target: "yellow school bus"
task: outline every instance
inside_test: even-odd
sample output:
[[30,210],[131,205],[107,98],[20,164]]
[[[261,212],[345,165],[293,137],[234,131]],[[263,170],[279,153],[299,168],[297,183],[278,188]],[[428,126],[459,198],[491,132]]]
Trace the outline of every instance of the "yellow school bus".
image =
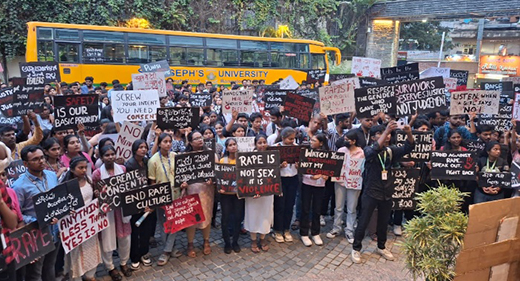
[[333,62],[340,64],[341,54],[337,48],[325,47],[323,43],[317,41],[218,34],[184,32],[161,30],[38,22],[28,22],[26,62],[49,61],[59,61],[61,72],[61,80],[66,82],[83,81],[86,76],[93,76],[95,85],[105,81],[110,85],[111,81],[116,79],[125,84],[131,81],[131,74],[139,72],[140,65],[165,60],[169,63],[174,83],[178,84],[187,79],[191,85],[209,81],[219,85],[228,85],[233,81],[240,83],[244,79],[257,80],[264,79],[267,85],[290,75],[299,83],[306,80],[308,72],[319,70],[326,71],[325,80],[328,80],[329,69],[327,51],[334,54]]

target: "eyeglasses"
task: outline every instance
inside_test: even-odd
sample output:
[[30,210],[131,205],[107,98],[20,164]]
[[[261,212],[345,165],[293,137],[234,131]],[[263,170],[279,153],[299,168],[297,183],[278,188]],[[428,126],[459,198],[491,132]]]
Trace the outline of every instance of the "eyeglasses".
[[45,156],[40,156],[42,157],[37,157],[29,160],[27,161],[36,163],[38,162],[43,161],[45,160]]
[[192,141],[196,141],[201,140],[204,138],[202,137],[195,137],[197,138],[193,138]]

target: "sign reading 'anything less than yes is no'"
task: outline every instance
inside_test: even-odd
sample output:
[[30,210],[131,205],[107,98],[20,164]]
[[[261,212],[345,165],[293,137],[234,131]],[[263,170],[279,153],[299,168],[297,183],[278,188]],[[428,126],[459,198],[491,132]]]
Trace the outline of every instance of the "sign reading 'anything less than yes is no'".
[[165,97],[167,94],[166,84],[164,78],[164,72],[144,72],[146,73],[132,74],[132,85],[134,90],[150,90],[154,89],[158,91],[159,97]]
[[112,107],[114,112],[113,116],[114,122],[133,121],[144,121],[155,120],[157,110],[160,106],[158,92],[157,90],[136,90],[132,91],[114,91],[112,94]]
[[354,89],[353,85],[347,83],[322,87],[319,89],[319,93],[321,112],[327,115],[332,115],[342,113],[351,112],[355,111],[355,104]]
[[450,180],[477,180],[476,166],[477,158],[477,153],[466,151],[455,151],[451,152],[439,151],[432,151],[430,159],[432,168],[431,171],[431,179]]
[[98,199],[94,199],[90,203],[79,209],[74,213],[63,218],[58,221],[59,233],[64,250],[66,254],[88,240],[94,237],[101,231],[107,228],[109,225],[108,217],[104,214],[100,213]]
[[500,95],[500,91],[494,91],[476,90],[474,91],[460,91],[451,93],[450,115],[454,115],[467,114],[474,112],[480,114],[498,114],[499,109]]
[[77,129],[78,124],[81,123],[85,126],[87,130],[94,129],[99,127],[99,110],[98,95],[69,95],[65,96],[54,96],[54,104],[55,108],[54,113],[55,118],[54,127],[61,130],[68,129]]
[[182,129],[190,127],[195,128],[198,126],[200,117],[199,112],[201,108],[195,107],[175,107],[171,108],[157,108],[157,125],[162,129]]
[[128,121],[124,121],[120,132],[117,139],[115,146],[116,152],[116,159],[123,159],[123,163],[127,161],[133,156],[132,149],[132,145],[136,140],[141,138],[144,128],[140,126],[134,124]]
[[240,113],[245,113],[252,114],[252,108],[253,90],[233,90],[231,91],[224,91],[222,98],[222,111],[224,114],[229,113],[236,111]]
[[391,174],[391,178],[393,181],[395,187],[393,195],[392,194],[393,204],[392,209],[397,210],[411,210],[415,209],[416,203],[415,197],[415,193],[418,187],[420,178],[420,169],[416,168],[411,169],[393,169]]
[[97,183],[97,188],[99,191],[100,208],[101,212],[105,214],[114,209],[121,206],[122,202],[121,194],[130,190],[140,188],[147,185],[147,178],[142,174],[140,170],[135,170],[133,171],[114,176],[107,179],[101,180]]
[[239,198],[248,197],[272,195],[273,194],[278,195],[282,195],[280,169],[279,170],[280,160],[278,151],[258,151],[256,152],[239,152],[237,158],[237,193]]

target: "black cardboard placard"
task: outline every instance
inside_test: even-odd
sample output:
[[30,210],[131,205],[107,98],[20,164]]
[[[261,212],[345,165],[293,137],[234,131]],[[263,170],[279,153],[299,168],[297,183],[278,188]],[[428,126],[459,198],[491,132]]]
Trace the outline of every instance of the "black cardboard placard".
[[[456,78],[457,80],[457,90],[465,90],[466,88],[468,79],[469,71],[462,70],[458,70],[450,69],[450,78]],[[460,87],[465,87],[463,88],[458,88]]]
[[168,182],[143,187],[129,190],[121,194],[123,215],[126,216],[137,214],[143,212],[147,207],[151,209],[161,206],[167,205],[172,203],[173,199],[173,194],[170,182]]
[[288,91],[286,90],[277,90],[270,88],[266,88],[266,90],[263,94],[263,100],[264,98],[265,107],[264,105],[265,110],[269,110],[273,108],[278,108],[283,105],[285,99]]
[[354,74],[329,74],[329,82],[332,82],[348,78],[354,77],[356,75]]
[[237,192],[236,175],[236,165],[228,164],[222,164],[216,163],[215,166],[216,182],[216,186],[217,190],[221,190],[224,192]]
[[447,106],[444,83],[442,77],[432,77],[430,78],[420,79],[393,84],[396,98],[396,113],[398,117],[410,116],[416,113],[421,114],[425,114],[429,112],[447,110]]
[[[403,157],[403,161],[415,161],[424,162],[429,160],[430,154],[433,148],[432,144],[433,142],[433,132],[430,131],[428,132],[413,131],[412,134],[414,138],[415,142],[415,146],[412,152],[408,154]],[[396,136],[396,145],[399,147],[404,146],[407,139],[406,132],[398,130]]]
[[340,152],[328,151],[314,150],[309,148],[305,148],[300,150],[299,165],[299,172],[303,174],[318,175],[325,175],[331,177],[341,177],[341,171],[345,155]]
[[21,174],[25,173],[27,169],[23,162],[23,160],[19,159],[21,160],[16,160],[11,162],[10,164],[5,170],[7,178],[8,179],[6,183],[7,186],[11,187],[14,182],[18,179]]
[[208,181],[215,178],[215,151],[207,150],[203,151],[184,153],[175,155],[175,185],[173,186],[179,187],[183,182],[187,182],[188,184]]
[[513,161],[511,164],[511,167],[510,172],[512,176],[511,181],[511,186],[512,188],[516,188],[520,187],[520,165]]
[[99,126],[99,110],[98,95],[93,94],[91,95],[78,95],[56,96],[54,98],[55,111],[54,112],[55,116],[54,127],[59,130],[70,129],[77,129],[78,123],[83,123],[83,124],[87,130],[96,130]]
[[162,61],[157,61],[145,64],[141,64],[140,67],[139,72],[165,72],[165,77],[173,76],[172,75],[171,70],[169,64],[167,60],[160,60]]
[[292,117],[304,122],[309,122],[312,116],[314,109],[315,100],[311,98],[306,97],[296,94],[292,92],[288,92],[285,99],[283,104],[284,108],[284,115]]
[[28,114],[28,110],[32,110],[36,113],[41,113],[44,102],[44,83],[40,84],[29,85],[27,82],[30,78],[15,78],[12,80],[14,93],[12,102],[13,116],[20,116]]
[[394,210],[413,210],[416,206],[415,193],[418,187],[420,179],[420,169],[416,168],[409,169],[403,168],[398,169],[392,169],[391,174],[391,179],[394,185],[394,192],[392,196],[393,203],[392,208]]
[[481,141],[477,140],[464,140],[464,147],[466,147],[468,151],[473,152],[477,152],[475,153],[479,154],[485,150],[485,143]]
[[97,182],[96,186],[99,191],[99,201],[100,211],[105,214],[114,209],[121,206],[123,199],[122,194],[131,190],[140,188],[147,185],[147,178],[142,174],[140,170],[135,170],[133,171],[114,176]]
[[21,77],[25,77],[30,78],[27,80],[29,85],[42,84],[54,82],[58,81],[59,82],[61,81],[59,63],[50,61],[48,62],[38,62],[20,63],[20,69]]
[[305,97],[313,99],[315,101],[313,111],[313,116],[318,116],[320,112],[320,105],[319,94],[317,90],[318,89],[307,89],[303,90],[297,90],[296,93],[297,94],[302,96]]
[[398,83],[407,81],[416,80],[420,78],[419,71],[419,64],[417,63],[408,64],[394,67],[384,68],[380,68],[382,80],[386,81],[388,83]]
[[361,88],[375,86],[379,86],[387,84],[387,82],[383,80],[377,78],[371,77],[359,77],[359,81],[360,85]]
[[316,69],[312,70],[309,70],[307,76],[306,82],[309,83],[315,83],[317,82],[324,83],[326,74],[326,69]]
[[365,88],[355,89],[355,99],[356,103],[355,105],[358,118],[368,118],[374,116],[380,112],[384,112],[386,114],[396,114],[396,105],[397,97],[396,97],[393,85],[384,85],[380,86],[370,87]]
[[11,232],[10,231],[9,238],[10,242],[13,249],[13,253],[16,271],[21,268],[39,258],[53,251],[55,248],[53,241],[53,236],[49,227],[39,227],[38,222],[35,221]]
[[162,129],[182,129],[190,127],[193,128],[197,128],[199,124],[200,116],[199,114],[200,108],[196,107],[174,107],[170,108],[157,108],[157,125]]
[[2,114],[6,117],[12,117],[14,116],[13,111],[14,89],[12,88],[3,88],[5,89],[0,89],[0,110]]
[[512,176],[511,172],[480,172],[478,178],[478,183],[480,188],[487,187],[513,188],[512,187]]
[[485,124],[493,126],[497,131],[504,132],[511,130],[512,126],[513,126],[512,122],[513,114],[512,115],[513,106],[510,104],[499,104],[499,114],[481,114],[478,118],[478,126]]
[[431,179],[448,180],[477,180],[477,175],[476,171],[477,155],[475,152],[463,151],[455,151],[451,152],[441,151],[432,151],[430,160],[432,168],[431,173]]
[[209,93],[199,93],[195,94],[191,94],[189,100],[191,106],[194,107],[207,107],[211,106],[212,102],[212,95]]
[[292,145],[288,146],[272,146],[268,147],[268,150],[274,150],[279,151],[280,155],[280,161],[282,164],[285,160],[288,164],[293,164],[299,161],[300,153],[302,146]]
[[270,195],[281,195],[282,193],[280,170],[279,168],[280,162],[279,153],[276,151],[255,151],[253,152],[239,152],[237,158],[236,164],[237,176],[237,193],[239,198]]

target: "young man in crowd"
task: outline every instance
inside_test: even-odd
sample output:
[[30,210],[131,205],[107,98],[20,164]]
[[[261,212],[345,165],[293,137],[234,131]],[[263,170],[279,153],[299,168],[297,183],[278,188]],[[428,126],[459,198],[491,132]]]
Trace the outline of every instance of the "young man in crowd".
[[[435,131],[434,135],[434,139],[436,143],[436,149],[438,150],[446,144],[448,136],[449,130],[455,129],[459,132],[463,139],[469,140],[473,140],[477,139],[476,133],[476,129],[473,125],[471,133],[465,126],[464,122],[465,118],[461,115],[454,115],[450,116],[448,122],[441,126]],[[473,124],[473,120],[472,121]]]
[[253,112],[250,117],[251,125],[251,127],[247,132],[246,136],[253,137],[255,137],[259,135],[259,134],[266,135],[262,127],[262,122],[263,118],[261,114],[257,112]]
[[87,76],[85,79],[85,83],[82,87],[81,85],[81,93],[84,94],[88,94],[89,92],[94,90],[94,86],[93,85],[94,78],[90,76]]
[[280,112],[279,108],[272,108],[269,110],[270,118],[271,122],[267,125],[266,130],[266,132],[267,136],[271,136],[273,134],[278,134],[278,132],[282,129],[281,124],[283,117],[282,113]]
[[352,130],[355,131],[357,135],[358,134],[359,145],[361,148],[365,148],[368,144],[370,139],[369,135],[370,133],[370,129],[372,128],[373,124],[373,118],[368,117],[366,118],[361,118],[360,121],[360,126],[357,128]]
[[23,148],[29,145],[37,145],[42,141],[43,137],[43,133],[42,129],[34,112],[29,112],[29,118],[34,124],[34,133],[32,137],[25,141],[16,144],[16,138],[15,129],[10,126],[6,126],[0,127],[0,139],[11,151],[11,156],[13,160],[19,160],[21,151]]

